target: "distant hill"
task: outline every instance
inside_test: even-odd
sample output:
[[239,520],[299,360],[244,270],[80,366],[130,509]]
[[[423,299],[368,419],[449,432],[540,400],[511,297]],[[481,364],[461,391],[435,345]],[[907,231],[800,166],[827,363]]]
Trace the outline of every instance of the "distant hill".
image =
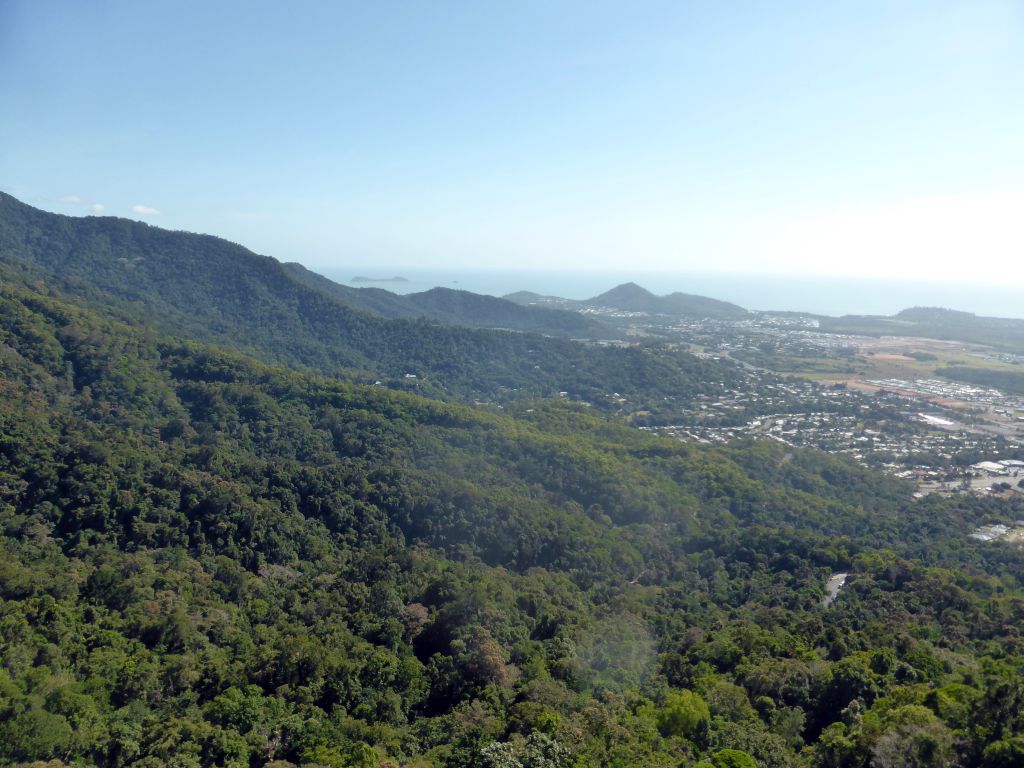
[[978,318],[974,313],[936,307],[913,307],[901,311],[894,316],[897,320],[916,322],[931,322],[950,323],[973,322]]
[[607,306],[630,311],[653,312],[660,312],[663,307],[659,297],[635,283],[631,282],[622,284],[588,300],[584,303]]
[[511,293],[501,297],[506,300],[514,302],[514,303],[526,305],[543,299],[550,298],[534,292],[524,290]]
[[600,295],[585,301],[585,305],[610,307],[627,311],[694,317],[738,317],[748,314],[747,310],[735,304],[702,296],[676,292],[660,297],[633,282],[629,282],[618,286]]
[[582,305],[581,301],[548,295],[544,295],[529,291],[518,291],[506,295],[501,298],[522,306],[538,307],[571,311],[576,312]]
[[296,263],[287,263],[282,266],[296,281],[349,305],[387,318],[428,319],[449,324],[475,328],[497,328],[584,339],[604,339],[619,338],[619,332],[595,320],[567,310],[526,306],[501,298],[446,288],[435,288],[427,291],[403,295],[396,294],[377,288],[354,288],[336,283]]
[[505,301],[510,301],[517,304],[526,306],[540,304],[546,304],[554,302],[562,302],[577,303],[570,300],[552,296],[548,296],[525,290],[511,293],[502,297]]
[[504,299],[526,306],[540,306],[575,309],[602,307],[632,312],[685,317],[718,318],[742,317],[749,314],[747,310],[735,304],[698,295],[676,292],[660,297],[633,282],[627,282],[590,299],[575,300],[543,295],[528,291],[521,291],[505,295]]

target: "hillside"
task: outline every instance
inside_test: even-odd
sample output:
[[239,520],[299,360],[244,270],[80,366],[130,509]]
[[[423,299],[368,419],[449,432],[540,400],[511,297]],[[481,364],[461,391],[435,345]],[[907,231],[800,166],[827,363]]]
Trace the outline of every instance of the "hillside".
[[[165,332],[237,348],[269,362],[386,382],[437,396],[505,400],[558,394],[592,403],[597,408],[622,410],[613,392],[628,398],[628,408],[669,414],[700,392],[713,393],[736,374],[730,368],[664,348],[591,348],[565,340],[528,334],[470,329],[423,320],[382,318],[352,305],[351,293],[360,293],[307,273],[301,283],[292,276],[299,271],[216,237],[168,231],[133,221],[104,217],[75,218],[42,212],[0,193],[0,262],[9,278],[32,284],[42,279],[47,285],[105,311],[115,307],[122,315],[152,324]],[[500,304],[502,321],[526,323],[526,318],[551,317],[567,331],[594,325],[573,315],[521,308],[493,298],[430,292],[406,303],[418,314],[430,310],[454,319],[483,309],[495,319],[495,306]],[[371,288],[375,313],[397,305],[391,295]]]
[[[537,403],[506,416],[267,366],[232,352],[176,341],[78,309],[37,292],[5,285],[0,292],[0,689],[0,760],[56,759],[105,767],[132,764],[327,766],[691,766],[702,756],[752,756],[765,767],[857,765],[878,754],[968,755],[968,766],[1014,754],[1024,723],[1013,698],[1022,653],[1015,629],[1024,618],[1020,552],[966,540],[972,525],[1024,516],[1024,507],[970,499],[911,501],[908,487],[820,454],[760,442],[714,451],[645,435],[566,405]],[[856,575],[829,611],[820,607],[826,577],[837,569]]]

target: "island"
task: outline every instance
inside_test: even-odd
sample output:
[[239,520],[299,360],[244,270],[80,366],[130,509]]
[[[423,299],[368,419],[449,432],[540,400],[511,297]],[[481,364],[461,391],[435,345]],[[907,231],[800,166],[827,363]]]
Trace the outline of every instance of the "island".
[[379,278],[363,276],[354,276],[350,282],[357,283],[409,283],[408,279],[400,276],[396,276],[388,278]]

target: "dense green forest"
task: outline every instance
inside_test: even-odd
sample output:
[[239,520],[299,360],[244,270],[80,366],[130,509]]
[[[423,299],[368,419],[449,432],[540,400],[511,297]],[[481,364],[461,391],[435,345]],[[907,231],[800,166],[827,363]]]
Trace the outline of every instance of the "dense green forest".
[[[1014,546],[968,538],[975,526],[1024,519],[1022,499],[912,497],[912,486],[825,454],[758,440],[716,449],[664,439],[635,429],[607,392],[629,393],[637,404],[684,403],[725,386],[732,369],[659,347],[591,348],[565,340],[377,317],[289,279],[279,264],[222,241],[114,220],[58,217],[0,200],[0,503],[0,765],[401,768],[1007,768],[1024,764],[1024,555]],[[826,600],[826,582],[834,573],[850,574],[834,603]],[[410,385],[402,371],[423,373]]]
[[[0,509],[4,554],[0,567],[0,755],[9,763],[51,759],[81,765],[566,766],[1018,766],[1024,751],[1020,553],[965,538],[972,525],[1023,517],[1024,509],[998,500],[910,500],[910,488],[827,456],[756,441],[716,452],[650,436],[565,403],[536,401],[502,414],[280,368],[105,318],[47,295],[7,285],[0,300]],[[825,579],[839,569],[853,575],[833,606],[822,608]]]

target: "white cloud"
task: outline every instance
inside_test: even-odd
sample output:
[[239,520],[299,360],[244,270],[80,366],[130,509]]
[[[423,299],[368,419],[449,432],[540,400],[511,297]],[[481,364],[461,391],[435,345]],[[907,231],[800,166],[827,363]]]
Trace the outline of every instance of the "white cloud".
[[138,215],[151,216],[160,215],[161,212],[157,209],[141,204],[137,204],[132,207],[132,212]]
[[100,203],[91,201],[79,195],[67,195],[60,198],[59,202],[65,205],[69,205],[83,208],[90,213],[97,214],[101,213],[105,210],[105,206]]

